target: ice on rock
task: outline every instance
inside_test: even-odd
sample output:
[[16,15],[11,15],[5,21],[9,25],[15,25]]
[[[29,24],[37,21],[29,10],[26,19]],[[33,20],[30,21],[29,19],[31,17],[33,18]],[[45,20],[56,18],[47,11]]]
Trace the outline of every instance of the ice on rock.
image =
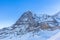
[[24,12],[22,16],[16,21],[16,23],[11,26],[6,28],[0,29],[0,40],[46,40],[55,34],[60,31],[59,28],[60,30],[60,16],[59,18],[60,12],[55,15],[51,16],[46,14],[42,14],[42,16],[40,13],[40,16],[38,16],[34,14],[30,11],[26,11],[28,12]]

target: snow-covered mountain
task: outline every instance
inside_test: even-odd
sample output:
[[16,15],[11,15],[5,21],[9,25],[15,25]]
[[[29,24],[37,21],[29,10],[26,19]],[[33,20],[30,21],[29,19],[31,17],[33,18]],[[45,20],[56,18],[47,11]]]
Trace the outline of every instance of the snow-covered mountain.
[[[60,16],[59,18],[60,12],[59,12],[56,14],[52,16],[46,14],[42,14],[41,16],[41,13],[39,17],[35,14],[34,14],[30,11],[26,11],[28,12],[24,12],[21,17],[17,20],[15,24],[14,24],[10,27],[5,28],[1,29],[0,30],[0,40],[46,40],[53,35],[60,31],[59,28],[60,30]],[[48,36],[48,34],[49,34],[49,35]]]

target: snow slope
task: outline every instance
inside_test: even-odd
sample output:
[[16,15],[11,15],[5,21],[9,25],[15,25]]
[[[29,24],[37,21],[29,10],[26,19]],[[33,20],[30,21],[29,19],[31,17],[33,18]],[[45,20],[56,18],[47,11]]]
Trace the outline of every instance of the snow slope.
[[[16,36],[12,35],[9,37],[2,39],[0,39],[1,40],[8,40],[6,39],[11,40],[47,40],[49,38],[50,40],[50,37],[54,35],[60,31],[60,30],[50,31],[44,30],[46,31],[41,30],[40,32],[36,33],[33,34],[32,32],[25,34],[21,36]],[[52,40],[52,39],[51,38],[51,40]]]
[[57,33],[48,39],[49,40],[60,40],[60,32]]

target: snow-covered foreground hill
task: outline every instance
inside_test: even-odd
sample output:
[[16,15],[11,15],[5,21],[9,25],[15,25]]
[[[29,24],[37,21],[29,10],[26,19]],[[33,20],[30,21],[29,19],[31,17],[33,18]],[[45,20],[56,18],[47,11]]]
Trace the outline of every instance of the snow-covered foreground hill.
[[57,33],[48,39],[49,40],[60,40],[60,32]]
[[[60,30],[50,31],[44,30],[46,31],[41,30],[40,32],[32,34],[34,33],[31,32],[21,36],[16,36],[12,35],[9,37],[2,39],[0,39],[1,40],[46,40],[51,38],[49,37],[51,37],[60,31]],[[51,40],[53,40],[52,38]]]
[[[6,28],[0,29],[0,40],[48,40],[49,39],[53,40],[53,38],[52,35],[53,37],[56,33],[60,32],[60,16],[59,18],[60,12],[59,12],[55,15],[52,16],[44,14],[41,15],[41,13],[39,17],[32,13],[33,12],[28,11],[26,12],[24,12],[22,16],[16,21],[16,23],[11,26]],[[52,39],[51,38],[52,36]]]

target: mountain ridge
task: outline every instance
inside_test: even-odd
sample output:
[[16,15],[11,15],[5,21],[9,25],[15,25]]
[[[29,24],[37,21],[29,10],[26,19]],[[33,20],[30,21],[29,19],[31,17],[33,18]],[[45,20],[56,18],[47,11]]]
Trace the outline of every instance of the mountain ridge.
[[[49,31],[50,30],[50,31],[56,30],[56,29],[60,29],[60,22],[59,22],[60,20],[58,19],[58,17],[56,17],[57,16],[57,14],[60,14],[60,13],[57,13],[56,15],[53,16],[50,16],[50,15],[45,15],[43,14],[43,15],[41,15],[41,17],[39,17],[35,15],[30,11],[24,12],[21,17],[16,21],[16,23],[12,25],[11,27],[7,27],[7,28],[0,29],[0,39],[6,38],[6,37],[9,37],[9,35],[12,35],[12,34],[16,36],[16,35],[23,35],[29,32],[37,32],[38,31],[39,32],[40,30],[48,30]],[[59,21],[58,20],[59,20]],[[11,38],[11,37],[10,37]]]

